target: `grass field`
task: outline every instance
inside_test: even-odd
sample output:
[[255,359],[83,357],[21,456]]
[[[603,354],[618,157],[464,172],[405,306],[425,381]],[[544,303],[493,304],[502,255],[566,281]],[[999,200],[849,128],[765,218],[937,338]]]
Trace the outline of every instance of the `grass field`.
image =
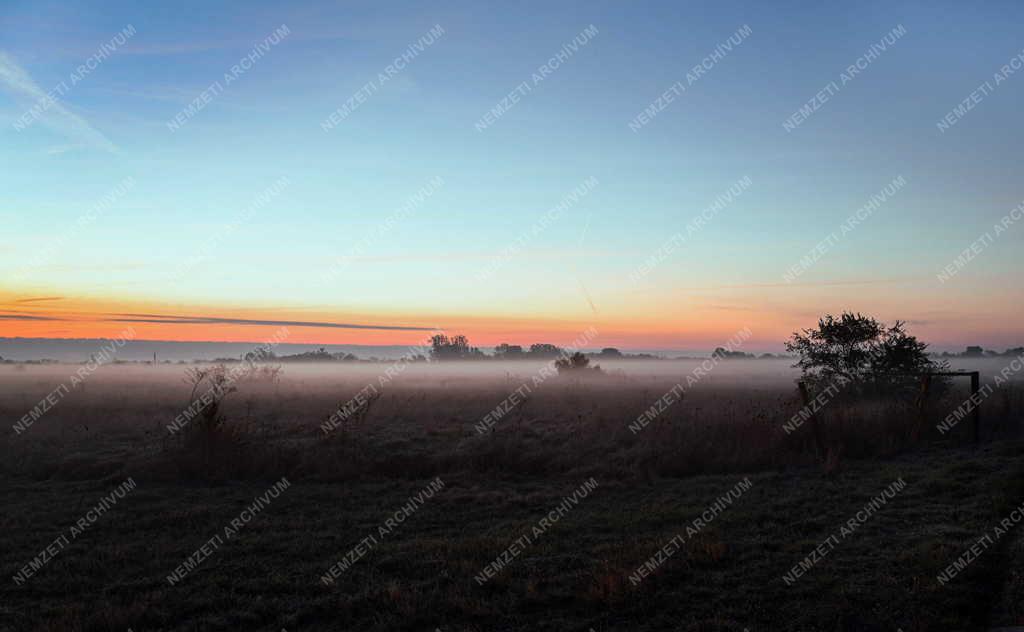
[[[747,372],[724,370],[694,386],[636,433],[628,427],[686,373],[678,365],[671,368],[580,381],[553,378],[535,386],[483,433],[477,424],[534,373],[534,367],[450,375],[434,367],[413,368],[380,388],[382,395],[356,427],[343,425],[324,433],[320,424],[380,374],[381,367],[365,366],[343,373],[289,366],[280,382],[246,381],[225,400],[222,430],[201,440],[196,432],[169,433],[167,426],[189,401],[179,367],[105,367],[20,434],[8,429],[2,441],[2,524],[0,629],[7,630],[529,630],[983,630],[994,624],[1024,623],[1021,541],[1013,523],[997,538],[992,531],[1024,502],[1024,442],[1017,440],[1021,391],[1004,387],[986,403],[987,436],[980,447],[970,445],[966,426],[943,438],[931,432],[914,444],[904,409],[835,410],[823,419],[835,456],[822,465],[806,427],[787,435],[781,427],[800,407],[789,376],[762,366]],[[4,368],[0,413],[16,421],[66,377],[69,367]],[[937,578],[988,533],[983,551],[945,584]],[[133,487],[97,514],[96,505],[129,479]],[[22,571],[50,545],[52,554],[26,576]],[[191,560],[199,563],[173,582],[167,579]],[[340,564],[346,566],[327,584],[320,578]]]

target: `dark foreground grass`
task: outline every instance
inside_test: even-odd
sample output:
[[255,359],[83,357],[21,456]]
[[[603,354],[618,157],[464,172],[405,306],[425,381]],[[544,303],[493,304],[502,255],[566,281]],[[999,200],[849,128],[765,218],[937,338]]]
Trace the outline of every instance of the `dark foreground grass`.
[[[367,479],[333,483],[290,477],[290,486],[178,584],[170,586],[165,577],[262,494],[274,480],[207,486],[172,484],[138,477],[138,486],[21,586],[10,577],[132,472],[88,482],[39,481],[7,475],[0,487],[2,548],[0,552],[0,630],[24,631],[361,630],[751,630],[984,630],[995,610],[1006,624],[1015,606],[1005,603],[1021,570],[1007,553],[1018,548],[1012,532],[943,587],[936,575],[1024,500],[1024,443],[998,442],[979,449],[937,448],[884,459],[848,461],[831,477],[816,467],[748,474],[752,486],[642,582],[633,586],[628,576],[745,476],[740,474],[626,481],[597,479],[598,487],[516,556],[510,565],[481,587],[473,577],[584,482],[583,476],[505,478],[457,472],[439,475],[446,487],[383,538],[377,529],[430,480]],[[907,486],[791,586],[781,578],[882,490],[901,477]],[[378,534],[377,542],[329,587],[319,577],[369,534]]]

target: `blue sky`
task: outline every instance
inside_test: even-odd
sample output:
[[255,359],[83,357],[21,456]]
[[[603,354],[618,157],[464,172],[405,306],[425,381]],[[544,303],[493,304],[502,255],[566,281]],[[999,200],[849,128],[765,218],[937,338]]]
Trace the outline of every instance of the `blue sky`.
[[[726,338],[751,318],[764,326],[754,337],[769,347],[819,313],[850,308],[913,321],[940,344],[1023,342],[1012,316],[1021,306],[1022,227],[1014,226],[947,284],[937,283],[936,273],[1024,198],[1016,160],[1022,133],[1019,117],[1024,71],[1011,76],[944,134],[935,127],[939,120],[1024,48],[1018,3],[880,2],[857,7],[805,2],[576,2],[559,4],[447,2],[182,3],[173,7],[130,2],[6,2],[0,5],[0,50],[9,78],[0,84],[0,218],[5,226],[0,264],[15,270],[127,176],[135,179],[131,190],[21,281],[0,281],[10,298],[56,295],[79,301],[156,303],[185,312],[314,312],[346,321],[458,326],[486,339],[523,331],[575,332],[596,318],[619,345],[682,348]],[[135,34],[26,130],[12,127],[34,101],[10,76],[17,71],[47,91],[129,24]],[[777,287],[785,270],[898,174],[908,186],[801,276],[800,287]],[[739,178],[746,175],[753,186],[637,285],[628,273]],[[594,177],[600,185],[532,239],[486,283],[473,281],[476,272],[582,181]],[[901,24],[907,33],[790,133],[781,123],[886,34]],[[473,124],[590,24],[599,32],[492,126],[479,132]],[[628,122],[745,24],[752,33],[642,129],[633,132]],[[319,124],[436,24],[445,32],[336,127],[325,132]],[[314,280],[436,176],[445,184],[325,287]],[[165,124],[282,24],[291,32],[176,132]],[[281,176],[291,184],[217,245],[215,256],[179,279],[175,268]]]

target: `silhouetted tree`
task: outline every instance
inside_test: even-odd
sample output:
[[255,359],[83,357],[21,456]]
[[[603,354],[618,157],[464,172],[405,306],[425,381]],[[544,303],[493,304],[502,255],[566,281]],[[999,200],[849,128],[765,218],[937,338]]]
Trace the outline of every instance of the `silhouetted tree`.
[[748,354],[741,351],[730,351],[723,347],[717,347],[712,354],[712,356],[722,359],[738,359],[753,358],[753,354]]
[[451,342],[448,336],[444,334],[436,334],[431,337],[431,354],[433,359],[441,359],[449,353],[452,347]]
[[496,357],[505,358],[513,358],[522,357],[523,353],[523,348],[519,345],[510,345],[506,343],[502,343],[495,347],[494,354]]
[[477,348],[470,346],[467,336],[461,335],[457,335],[450,337],[444,334],[437,334],[431,337],[431,343],[432,347],[431,352],[432,359],[437,360],[462,359],[483,357],[483,353]]
[[555,345],[546,343],[535,343],[530,346],[530,354],[537,357],[552,357],[560,355],[563,351]]
[[802,370],[803,378],[820,388],[829,384],[854,385],[860,390],[887,389],[894,387],[916,388],[917,380],[914,376],[929,372],[945,370],[947,365],[932,360],[927,353],[927,345],[905,331],[905,322],[899,321],[888,327],[871,317],[845,312],[838,318],[828,315],[820,319],[817,328],[794,333],[786,345],[787,350],[798,355],[796,366]]
[[277,357],[273,350],[267,347],[260,346],[253,350],[242,355],[242,361],[249,363],[270,362],[276,360]]

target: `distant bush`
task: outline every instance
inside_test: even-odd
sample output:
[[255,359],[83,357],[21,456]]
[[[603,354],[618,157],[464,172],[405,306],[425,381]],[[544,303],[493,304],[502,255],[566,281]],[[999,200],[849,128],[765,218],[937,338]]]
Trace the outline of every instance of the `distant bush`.
[[601,368],[597,365],[590,367],[590,359],[581,352],[575,352],[570,356],[562,357],[555,361],[555,367],[559,374],[578,374],[584,372],[601,372]]
[[197,419],[189,425],[200,432],[209,433],[217,431],[224,421],[224,417],[221,411],[223,400],[229,395],[237,390],[229,371],[224,364],[219,364],[212,367],[187,369],[185,380],[192,388],[189,396],[188,409],[198,409]]

